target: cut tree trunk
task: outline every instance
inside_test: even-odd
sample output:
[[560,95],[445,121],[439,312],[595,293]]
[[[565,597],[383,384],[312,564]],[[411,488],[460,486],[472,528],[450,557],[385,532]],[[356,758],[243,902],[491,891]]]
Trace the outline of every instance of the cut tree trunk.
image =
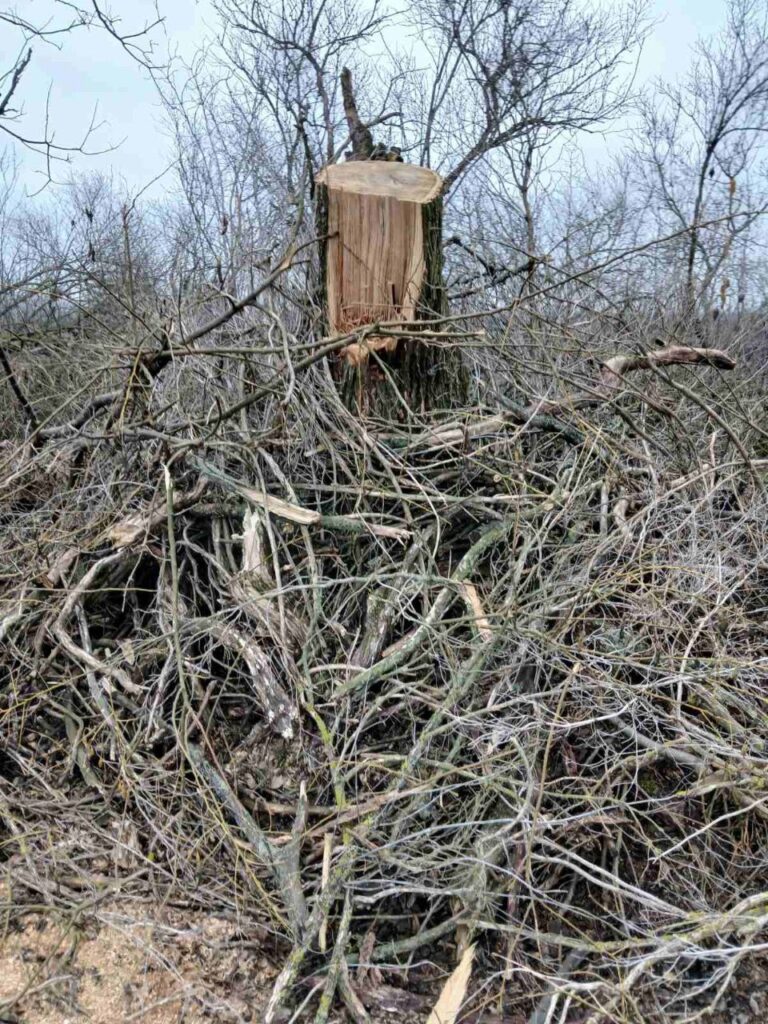
[[[401,322],[414,323],[446,313],[442,276],[442,179],[428,168],[397,162],[370,160],[328,166],[318,174],[316,195],[318,230],[321,239],[321,270],[324,328],[329,335],[345,334],[361,326]],[[403,415],[463,404],[466,396],[466,372],[458,349],[424,338],[398,339],[372,331],[362,342],[351,344],[336,357],[333,368],[346,404],[367,414]]]

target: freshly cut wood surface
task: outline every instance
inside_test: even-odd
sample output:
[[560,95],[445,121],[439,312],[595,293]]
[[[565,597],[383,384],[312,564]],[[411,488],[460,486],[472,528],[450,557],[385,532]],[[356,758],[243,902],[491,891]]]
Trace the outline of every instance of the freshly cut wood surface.
[[327,292],[329,317],[335,331],[344,332],[361,324],[384,320],[413,319],[424,276],[424,261],[421,205],[372,194],[346,193],[330,189],[329,194],[329,242],[327,260]]
[[445,983],[439,998],[427,1020],[427,1024],[455,1024],[464,1001],[471,973],[475,948],[473,944],[465,950],[460,962]]
[[[388,320],[411,320],[415,318],[425,276],[424,209],[440,194],[441,178],[426,168],[382,161],[351,161],[345,164],[328,166],[317,178],[327,188],[328,230],[329,238],[326,253],[326,292],[329,326],[333,332],[343,333],[362,324]],[[383,339],[368,339],[368,347],[394,349],[392,341]],[[349,357],[354,357],[356,347],[350,346]]]
[[400,200],[426,204],[435,199],[441,193],[443,182],[439,175],[430,169],[411,164],[383,161],[350,161],[345,163],[329,165],[319,172],[317,181],[333,190],[392,197]]

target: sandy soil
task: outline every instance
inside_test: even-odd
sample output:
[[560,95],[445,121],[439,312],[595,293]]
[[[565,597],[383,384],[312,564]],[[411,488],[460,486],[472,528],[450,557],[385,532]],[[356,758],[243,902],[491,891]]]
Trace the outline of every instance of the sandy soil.
[[85,915],[75,922],[54,921],[49,915],[31,914],[0,936],[0,1018],[32,1024],[173,1024],[218,1021],[256,1022],[278,970],[243,942],[234,923],[224,919],[167,909],[150,916],[134,905],[129,916],[125,908],[99,909],[98,921]]

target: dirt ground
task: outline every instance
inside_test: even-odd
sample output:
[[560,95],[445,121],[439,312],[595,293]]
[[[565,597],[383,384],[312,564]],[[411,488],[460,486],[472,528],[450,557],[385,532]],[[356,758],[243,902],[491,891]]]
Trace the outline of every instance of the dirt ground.
[[143,915],[141,906],[133,908],[130,916],[123,909],[99,910],[98,922],[84,914],[78,922],[55,922],[46,915],[30,914],[0,936],[0,1019],[33,1024],[140,1024],[197,1024],[206,1020],[246,1022],[258,1020],[278,970],[261,953],[247,947],[233,922],[213,916],[169,909]]
[[[54,921],[49,912],[28,914],[0,930],[0,1024],[211,1024],[259,1024],[282,962],[272,962],[265,951],[268,940],[247,941],[233,919],[175,908],[116,903],[89,915],[87,910],[74,922]],[[433,999],[383,985],[378,989],[369,1006],[371,1024],[421,1024],[426,1018]],[[312,1021],[316,1008],[316,997],[308,1008],[279,1012],[279,1023]],[[329,1024],[341,1024],[347,1018],[332,1014]],[[299,1001],[312,994],[308,987]]]

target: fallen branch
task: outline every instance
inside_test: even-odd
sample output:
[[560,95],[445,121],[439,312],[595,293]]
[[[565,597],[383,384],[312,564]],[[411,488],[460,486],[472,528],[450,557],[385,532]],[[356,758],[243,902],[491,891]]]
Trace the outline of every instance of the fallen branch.
[[127,692],[140,697],[143,693],[142,688],[133,683],[128,673],[117,667],[106,664],[76,644],[66,628],[67,624],[88,591],[93,587],[104,570],[121,562],[127,554],[123,549],[98,560],[84,575],[78,584],[70,590],[62,608],[53,625],[52,631],[64,650],[75,660],[83,666],[107,679],[118,683]]
[[592,392],[575,392],[557,400],[544,399],[522,406],[505,399],[504,404],[508,407],[504,412],[458,427],[452,427],[429,431],[409,442],[409,448],[418,448],[427,445],[435,448],[463,443],[502,432],[512,425],[558,433],[574,444],[581,444],[584,440],[584,434],[571,425],[556,418],[579,409],[597,406],[611,399],[621,384],[624,374],[641,369],[650,369],[657,366],[702,364],[714,366],[720,369],[733,369],[736,365],[735,360],[721,350],[675,346],[635,356],[626,355],[613,357],[602,366],[598,391]]
[[220,470],[198,458],[192,460],[204,475],[235,491],[258,508],[263,508],[269,513],[297,524],[307,526],[316,525],[328,530],[360,535],[368,535],[403,541],[410,537],[410,531],[402,528],[373,523],[361,516],[347,515],[325,515],[246,486]]
[[[247,664],[252,682],[263,708],[270,726],[276,733],[286,739],[292,738],[294,734],[294,724],[298,718],[297,709],[275,677],[275,673],[269,658],[262,649],[233,626],[216,620],[205,623],[205,629],[223,646],[239,654]],[[187,622],[185,628],[194,628],[196,624],[192,622]]]
[[710,365],[720,369],[730,370],[735,368],[736,364],[735,360],[722,350],[716,349],[673,346],[656,351],[648,352],[638,355],[626,355],[613,357],[604,363],[601,370],[601,381],[607,387],[613,389],[618,387],[624,374],[639,369],[648,369],[656,366],[701,364]]
[[[166,522],[168,511],[167,501],[155,509],[148,512],[132,514],[115,524],[106,531],[107,538],[116,548],[121,549],[130,547],[139,541],[143,541],[154,529]],[[202,479],[190,492],[174,494],[173,513],[184,512],[197,503],[205,491],[207,484]]]
[[276,885],[283,899],[295,937],[301,936],[307,914],[298,868],[298,860],[293,846],[277,846],[272,843],[237,797],[227,782],[204,755],[201,748],[190,742],[186,747],[186,755],[191,764],[243,832],[257,857],[271,872]]

